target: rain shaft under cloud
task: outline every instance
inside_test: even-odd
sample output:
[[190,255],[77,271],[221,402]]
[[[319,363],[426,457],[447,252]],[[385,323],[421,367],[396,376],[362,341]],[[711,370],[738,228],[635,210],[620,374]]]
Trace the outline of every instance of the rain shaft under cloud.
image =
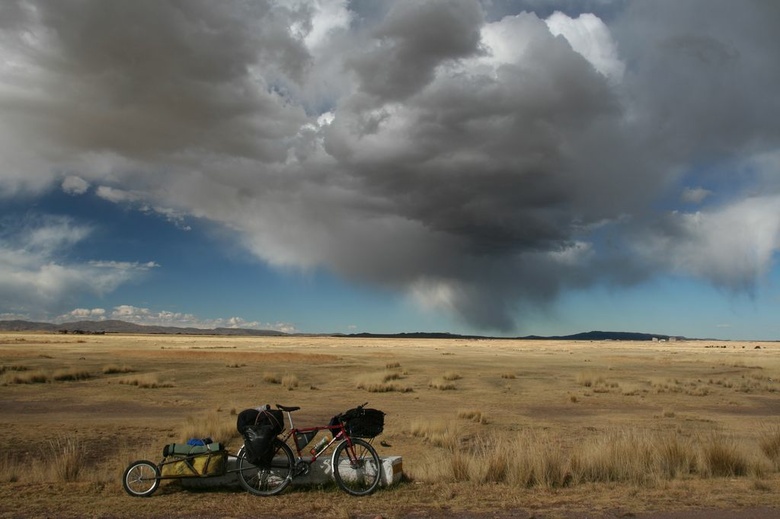
[[[324,268],[347,280],[401,291],[425,306],[447,310],[477,329],[508,331],[522,325],[522,308],[552,302],[562,291],[600,284],[627,285],[668,273],[694,276],[730,290],[751,290],[771,266],[778,247],[780,220],[780,101],[775,92],[780,80],[780,5],[771,1],[605,2],[586,12],[534,12],[535,2],[500,3],[464,1],[325,2],[87,1],[57,2],[22,0],[0,5],[0,193],[6,197],[34,197],[56,187],[77,196],[94,196],[184,220],[193,217],[216,224],[262,261],[277,267]],[[0,270],[8,277],[18,268],[9,256],[14,244],[4,241]],[[84,266],[57,261],[63,271],[77,272]]]

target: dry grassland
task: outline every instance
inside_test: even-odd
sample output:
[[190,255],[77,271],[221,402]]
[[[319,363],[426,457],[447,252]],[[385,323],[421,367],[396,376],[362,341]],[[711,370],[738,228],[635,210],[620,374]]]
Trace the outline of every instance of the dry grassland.
[[[376,339],[308,337],[260,338],[169,336],[82,336],[0,333],[0,424],[5,448],[0,452],[0,517],[377,517],[584,517],[642,516],[655,511],[710,509],[751,511],[780,509],[780,344],[691,341],[664,343]],[[366,401],[387,413],[385,433],[374,442],[381,455],[403,455],[404,483],[365,498],[351,498],[332,488],[306,490],[295,488],[266,500],[231,489],[197,493],[168,481],[149,499],[130,498],[121,490],[121,472],[135,458],[159,461],[164,444],[208,435],[237,451],[236,412],[263,403],[299,405],[298,426],[325,424],[331,416]]]

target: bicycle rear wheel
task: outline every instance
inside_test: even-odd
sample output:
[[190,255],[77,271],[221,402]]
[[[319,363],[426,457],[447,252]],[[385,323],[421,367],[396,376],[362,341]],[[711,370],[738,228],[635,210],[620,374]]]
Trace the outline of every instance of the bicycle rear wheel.
[[344,491],[351,495],[360,496],[371,494],[377,487],[380,481],[381,471],[381,465],[379,457],[374,448],[367,442],[359,438],[352,438],[352,448],[346,440],[338,445],[333,456],[333,475],[338,486]]
[[242,448],[238,455],[238,480],[243,488],[254,495],[265,496],[275,495],[283,491],[291,482],[294,465],[294,457],[290,447],[276,437],[274,441],[274,456],[270,466],[257,467],[246,460],[247,450]]

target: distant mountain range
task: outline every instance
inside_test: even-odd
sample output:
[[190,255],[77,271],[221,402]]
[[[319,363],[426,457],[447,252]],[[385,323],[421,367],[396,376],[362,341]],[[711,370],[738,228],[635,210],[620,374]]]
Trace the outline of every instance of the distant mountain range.
[[[32,331],[71,334],[106,334],[110,333],[143,334],[215,335],[226,336],[284,336],[291,335],[280,331],[239,328],[221,328],[205,329],[189,327],[157,326],[141,325],[118,320],[90,321],[78,321],[59,324],[18,320],[0,321],[0,331]],[[511,339],[546,340],[585,340],[596,341],[600,340],[643,341],[680,339],[685,338],[659,334],[628,332],[590,331],[566,336],[533,336],[515,337]],[[355,334],[304,334],[312,335],[373,338],[424,339],[446,338],[455,339],[510,339],[506,337],[497,337],[453,334],[442,332],[412,332],[410,333],[386,334],[363,333]]]
[[85,334],[124,333],[135,334],[172,334],[195,335],[224,335],[247,336],[282,336],[287,334],[274,330],[266,330],[231,328],[221,328],[205,329],[190,327],[159,326],[141,325],[118,320],[90,321],[80,321],[57,324],[41,322],[34,322],[19,320],[0,321],[0,331],[37,331],[58,333]]

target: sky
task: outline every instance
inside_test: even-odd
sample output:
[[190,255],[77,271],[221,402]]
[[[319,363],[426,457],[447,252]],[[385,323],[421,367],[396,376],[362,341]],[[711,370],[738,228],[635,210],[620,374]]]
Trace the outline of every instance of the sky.
[[598,329],[741,340],[780,340],[780,55],[780,3],[773,0],[437,0],[415,1],[7,0],[0,3],[0,318],[53,322],[117,319],[143,324],[271,329],[294,333],[392,333],[421,331],[498,336],[562,335]]

